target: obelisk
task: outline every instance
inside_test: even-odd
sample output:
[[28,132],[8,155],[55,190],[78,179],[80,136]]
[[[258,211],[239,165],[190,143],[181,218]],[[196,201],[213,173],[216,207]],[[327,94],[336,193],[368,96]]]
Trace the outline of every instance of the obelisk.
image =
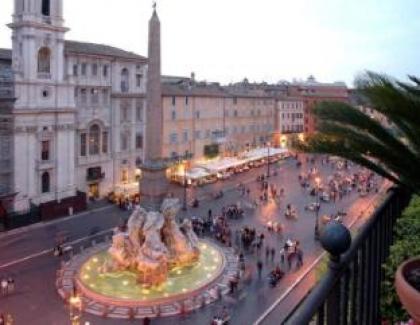
[[156,10],[156,4],[154,4],[152,17],[149,22],[148,57],[147,89],[146,100],[146,106],[145,145],[144,158],[142,166],[142,178],[140,182],[140,202],[143,207],[148,210],[159,210],[161,203],[167,194],[168,186],[168,182],[166,176],[166,165],[162,159],[163,113],[161,83],[161,64],[160,29],[160,22]]

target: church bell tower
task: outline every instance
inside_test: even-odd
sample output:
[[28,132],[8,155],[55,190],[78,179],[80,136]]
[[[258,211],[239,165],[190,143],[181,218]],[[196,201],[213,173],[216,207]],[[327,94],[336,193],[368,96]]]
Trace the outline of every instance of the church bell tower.
[[65,33],[69,30],[64,27],[63,12],[63,0],[14,0],[14,6],[13,22],[8,25],[12,30],[12,67],[14,75],[15,92],[16,100],[13,111],[15,125],[14,136],[14,165],[15,171],[14,190],[18,193],[15,202],[15,211],[22,211],[27,210],[31,203],[37,205],[44,202],[57,201],[75,194],[74,166],[75,168],[74,146],[75,136],[74,132],[75,118],[74,90],[67,80],[65,73]]

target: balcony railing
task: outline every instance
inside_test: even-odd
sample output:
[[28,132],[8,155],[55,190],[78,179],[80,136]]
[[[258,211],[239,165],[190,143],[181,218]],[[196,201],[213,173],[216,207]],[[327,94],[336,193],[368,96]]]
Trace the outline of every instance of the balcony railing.
[[386,199],[382,204],[373,214],[354,239],[349,249],[339,257],[331,255],[328,269],[321,280],[301,302],[298,306],[286,319],[282,324],[295,324],[304,325],[309,323],[334,325],[339,324],[380,324],[380,312],[379,308],[381,279],[383,279],[383,270],[381,266],[388,256],[394,235],[393,231],[396,220],[401,214],[403,209],[408,205],[410,195],[399,189],[391,189]]
[[87,174],[86,179],[86,180],[90,182],[95,181],[99,181],[105,179],[105,173],[103,172],[99,173],[95,173]]

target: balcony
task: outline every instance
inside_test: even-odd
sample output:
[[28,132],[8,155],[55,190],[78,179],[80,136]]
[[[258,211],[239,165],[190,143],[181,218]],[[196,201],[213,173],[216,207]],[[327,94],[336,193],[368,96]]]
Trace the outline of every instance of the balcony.
[[103,172],[102,171],[101,167],[92,167],[94,168],[89,168],[87,169],[86,180],[88,182],[97,182],[103,180],[105,177],[105,173]]
[[55,160],[53,159],[50,158],[46,159],[40,159],[36,160],[36,169],[40,170],[44,170],[54,168],[55,166]]
[[[396,221],[409,202],[410,194],[394,187],[388,194],[385,200],[373,213],[371,217],[352,239],[348,245],[340,245],[336,239],[323,248],[330,252],[329,265],[324,275],[316,285],[307,292],[295,309],[289,315],[282,319],[282,324],[300,324],[304,325],[313,323],[330,325],[341,324],[380,324],[381,317],[379,307],[380,301],[381,281],[384,275],[384,270],[381,266],[386,260],[390,252],[390,247],[394,241]],[[269,324],[275,315],[279,314],[277,305],[256,324]]]

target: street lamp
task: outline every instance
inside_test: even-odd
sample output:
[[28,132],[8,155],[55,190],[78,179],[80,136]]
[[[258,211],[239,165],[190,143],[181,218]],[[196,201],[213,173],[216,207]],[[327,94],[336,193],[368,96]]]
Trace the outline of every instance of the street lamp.
[[184,187],[183,204],[182,209],[183,211],[187,211],[187,185],[188,187],[187,178],[187,169],[188,161],[192,159],[193,156],[194,155],[187,150],[186,149],[185,153],[182,158],[183,158],[184,164]]
[[270,177],[270,144],[268,141],[267,146],[267,177]]
[[75,293],[73,293],[69,300],[70,317],[71,325],[80,325],[81,315],[82,305],[82,301],[80,297]]
[[184,182],[183,205],[182,209],[183,211],[187,211],[187,175],[186,170],[187,172],[187,165],[185,161],[184,164]]
[[316,199],[315,216],[316,217],[315,221],[315,225],[314,234],[315,240],[319,240],[320,235],[319,228],[319,216],[320,204],[319,197],[320,181],[321,181],[319,177],[317,177],[315,178],[316,192],[315,190],[316,195]]

